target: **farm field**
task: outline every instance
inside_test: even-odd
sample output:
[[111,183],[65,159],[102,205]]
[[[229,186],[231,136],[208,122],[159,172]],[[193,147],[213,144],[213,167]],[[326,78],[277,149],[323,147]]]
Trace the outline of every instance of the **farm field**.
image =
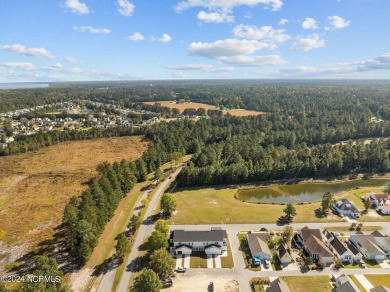
[[96,174],[96,166],[104,161],[112,162],[124,159],[133,160],[141,156],[147,145],[140,137],[123,137],[63,143],[34,152],[0,158],[0,228],[1,240],[7,244],[36,243],[49,238],[53,233],[53,229],[62,221],[63,209],[71,196],[78,195],[87,187],[85,183]]
[[[224,223],[230,223],[234,224],[241,223],[275,223],[280,216],[284,215],[283,210],[286,205],[274,204],[259,204],[244,202],[236,199],[235,196],[239,188],[238,186],[229,188],[225,186],[210,188],[202,188],[178,189],[174,194],[177,204],[177,210],[170,220],[170,224],[201,224]],[[315,210],[320,208],[321,202],[316,202],[307,204],[295,204],[297,214],[294,218],[294,223],[307,222],[341,222],[344,220],[338,216],[330,214],[325,218],[320,218],[315,215]],[[364,187],[354,190],[349,190],[340,194],[335,198],[346,198],[354,202],[357,208],[362,209],[364,208],[360,198],[370,192],[380,192],[384,189],[381,187]],[[375,216],[361,216],[358,221],[387,221],[386,217],[380,216],[374,213]]]
[[[161,104],[163,106],[170,108],[176,108],[180,110],[180,112],[182,112],[186,109],[191,108],[203,108],[207,110],[211,109],[212,110],[217,108],[213,105],[206,104],[193,102],[176,104],[175,102],[171,101],[157,101],[157,103]],[[231,110],[225,110],[223,111],[225,114],[228,113],[234,116],[247,116],[263,114],[263,112],[254,111],[252,110],[238,109],[235,109]],[[144,102],[145,104],[154,105],[156,102]]]

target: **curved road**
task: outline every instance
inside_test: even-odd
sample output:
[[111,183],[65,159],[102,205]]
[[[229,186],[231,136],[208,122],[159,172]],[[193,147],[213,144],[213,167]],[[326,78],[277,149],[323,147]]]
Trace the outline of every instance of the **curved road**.
[[[132,267],[134,266],[139,250],[139,248],[148,236],[153,232],[155,223],[151,219],[159,198],[166,188],[171,181],[175,179],[175,178],[181,170],[179,167],[170,177],[166,179],[160,184],[152,198],[147,209],[145,213],[143,222],[139,229],[135,240],[132,246],[132,249],[127,261],[126,266],[117,289],[117,291],[123,292],[129,290],[129,283],[132,273]],[[99,292],[105,292],[112,291],[114,281],[117,268],[111,270],[104,275],[102,280],[97,290]],[[139,202],[149,194],[146,190],[143,194],[139,201]],[[135,214],[138,211],[134,211]]]

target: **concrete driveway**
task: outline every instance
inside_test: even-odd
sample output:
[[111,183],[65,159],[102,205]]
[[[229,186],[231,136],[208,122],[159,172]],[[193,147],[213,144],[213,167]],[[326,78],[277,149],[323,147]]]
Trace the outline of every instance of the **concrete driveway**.
[[216,268],[222,268],[221,263],[221,255],[214,255],[215,267]]
[[207,268],[213,268],[214,264],[213,266],[213,259],[212,255],[207,255]]
[[363,274],[358,274],[354,275],[354,276],[367,291],[368,291],[373,288],[374,288],[373,286],[367,279]]
[[188,255],[183,255],[184,261],[184,267],[186,268],[190,268],[190,256]]

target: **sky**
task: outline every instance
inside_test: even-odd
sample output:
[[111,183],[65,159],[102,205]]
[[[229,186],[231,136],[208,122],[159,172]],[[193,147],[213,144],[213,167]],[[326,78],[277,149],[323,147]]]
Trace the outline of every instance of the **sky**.
[[117,80],[214,79],[316,78],[345,79],[390,79],[390,37],[388,31],[390,27],[390,0],[34,0],[0,0],[0,82]]

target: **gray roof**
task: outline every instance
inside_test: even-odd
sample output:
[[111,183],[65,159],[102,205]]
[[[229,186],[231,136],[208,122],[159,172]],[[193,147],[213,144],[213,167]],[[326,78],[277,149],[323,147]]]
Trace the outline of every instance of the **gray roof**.
[[288,286],[284,281],[279,278],[270,283],[270,286],[264,291],[269,292],[290,292],[290,290]]
[[373,235],[363,235],[357,234],[359,235],[351,235],[351,238],[357,238],[358,240],[357,242],[359,243],[358,246],[360,245],[360,247],[364,249],[370,254],[374,253],[375,252],[379,252],[383,254],[382,250],[376,245],[376,241]]
[[359,290],[357,286],[352,281],[350,282],[346,282],[341,285],[335,289],[335,291],[340,292],[359,292],[362,290]]
[[339,210],[344,211],[348,211],[354,213],[359,213],[359,212],[354,205],[354,204],[346,199],[341,199],[334,202],[334,206],[338,208]]
[[271,255],[271,253],[266,242],[268,235],[269,234],[263,233],[253,233],[249,232],[246,237],[247,239],[248,245],[252,255],[253,256],[260,253],[265,253]]
[[313,235],[319,239],[322,239],[321,233],[320,229],[310,229],[306,226],[300,230],[303,241],[306,241],[309,236],[312,235]]
[[375,288],[370,289],[370,292],[390,292],[390,288],[389,288],[385,286],[381,285],[382,286],[373,287]]
[[211,229],[213,230],[205,231],[194,231],[176,230],[172,231],[172,233],[171,237],[173,240],[173,242],[220,242],[226,239],[227,235],[226,231],[221,229]]
[[291,257],[287,251],[284,245],[282,244],[280,244],[277,250],[277,254],[280,259],[284,258],[292,260],[291,259]]
[[312,253],[310,254],[318,254],[322,257],[333,257],[333,255],[332,253],[326,245],[318,238],[312,234],[307,238],[306,242],[305,240],[305,245],[307,249]]
[[385,236],[381,234],[378,230],[376,230],[370,234],[373,235],[375,237],[385,237]]

